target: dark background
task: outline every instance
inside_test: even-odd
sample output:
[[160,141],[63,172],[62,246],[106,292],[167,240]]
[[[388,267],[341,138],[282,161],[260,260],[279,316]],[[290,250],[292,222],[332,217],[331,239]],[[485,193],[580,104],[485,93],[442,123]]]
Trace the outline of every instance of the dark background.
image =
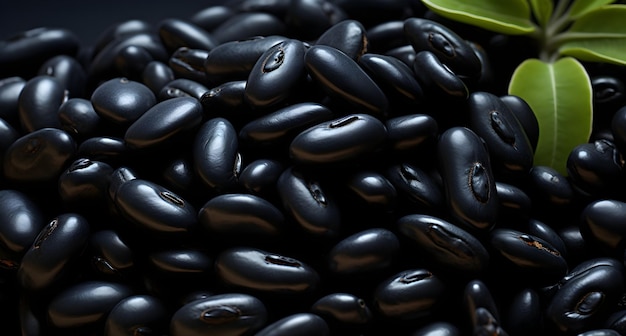
[[114,23],[134,19],[140,19],[154,24],[165,18],[174,18],[187,19],[200,10],[210,6],[227,2],[226,0],[192,0],[154,1],[112,0],[106,1],[82,0],[0,0],[0,39],[5,39],[24,30],[40,27],[68,28],[76,33],[83,43],[88,44],[97,38],[101,32]]

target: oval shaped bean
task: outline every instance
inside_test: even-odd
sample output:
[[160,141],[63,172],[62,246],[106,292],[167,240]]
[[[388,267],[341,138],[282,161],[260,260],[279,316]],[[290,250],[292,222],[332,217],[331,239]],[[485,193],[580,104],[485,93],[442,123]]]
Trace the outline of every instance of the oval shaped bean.
[[141,79],[142,83],[148,87],[156,97],[162,89],[166,85],[171,82],[175,79],[173,71],[168,65],[162,62],[156,61],[150,61],[145,67],[141,74]]
[[298,223],[298,225],[308,233],[317,236],[333,237],[338,235],[341,224],[341,219],[339,207],[332,195],[326,192],[324,186],[318,181],[304,174],[293,167],[288,167],[280,176],[277,183],[277,189],[285,212]]
[[132,295],[133,291],[125,285],[117,283],[98,281],[86,281],[70,286],[54,296],[47,309],[47,317],[52,325],[59,328],[72,328],[95,324],[99,322],[103,322],[107,315],[121,300]]
[[115,203],[121,214],[140,227],[140,228],[149,232],[165,234],[165,236],[171,237],[175,234],[179,234],[186,233],[196,225],[197,221],[196,211],[191,204],[165,188],[155,183],[141,179],[132,179],[120,185],[116,194]]
[[102,124],[100,116],[96,112],[90,100],[79,98],[72,98],[61,104],[58,110],[58,117],[60,121],[60,128],[79,139],[85,139],[96,135],[96,133]]
[[193,49],[200,49],[209,51],[215,47],[219,42],[214,38],[205,30],[188,21],[172,18],[168,18],[159,22],[157,26],[159,36],[168,50],[172,52],[182,47]]
[[128,151],[129,151],[125,143],[123,138],[108,136],[96,136],[84,140],[78,147],[76,154],[81,157],[88,158],[92,160],[107,162],[114,162],[123,158]]
[[563,206],[572,203],[574,198],[574,191],[568,179],[553,168],[546,166],[539,166],[535,165],[529,172],[529,180],[530,188],[529,193],[532,199],[537,199],[534,203],[540,206],[548,204],[556,206]]
[[400,97],[411,103],[421,103],[424,95],[423,91],[419,83],[415,77],[411,68],[407,65],[395,57],[370,53],[365,53],[358,59],[358,64],[363,67],[385,93],[390,94],[395,94]]
[[17,275],[21,287],[30,291],[40,291],[62,280],[63,272],[68,270],[76,262],[77,258],[86,246],[90,231],[90,226],[86,219],[78,214],[69,213],[60,215],[48,223],[41,231],[22,259]]
[[195,127],[201,123],[203,115],[203,108],[198,100],[190,97],[181,97],[166,100],[155,105],[149,109],[144,113],[128,127],[124,136],[125,143],[132,149],[141,149],[153,147],[166,143],[176,137],[177,135]]
[[91,101],[96,112],[103,118],[116,124],[127,126],[136,120],[149,109],[156,104],[156,98],[150,89],[141,83],[129,80],[125,78],[114,78],[103,83],[96,88],[91,97]]
[[227,119],[217,117],[209,120],[202,124],[196,135],[193,146],[193,154],[195,169],[198,174],[204,183],[212,189],[218,191],[222,191],[232,189],[238,184],[238,179],[241,169],[241,158],[238,152],[238,143],[237,134],[232,124]]
[[170,57],[168,63],[170,67],[173,71],[176,78],[182,78],[191,80],[208,85],[211,84],[208,79],[204,70],[204,62],[209,53],[207,50],[201,49],[192,49],[185,47],[177,48]]
[[508,220],[513,220],[521,218],[526,219],[531,212],[532,202],[528,194],[521,189],[512,184],[501,182],[496,182],[496,192],[498,196],[499,206],[498,217]]
[[199,101],[201,100],[204,94],[210,91],[206,86],[196,81],[184,78],[177,78],[165,84],[157,94],[160,101],[164,101],[170,99],[180,97],[190,97],[194,98]]
[[375,228],[358,232],[345,238],[335,245],[328,253],[328,260],[329,268],[332,272],[343,275],[360,274],[388,268],[392,263],[393,259],[400,249],[400,243],[395,234],[388,230],[380,228]]
[[81,97],[83,96],[86,82],[86,73],[79,61],[73,57],[66,55],[59,55],[54,57],[53,57],[42,64],[38,72],[39,75],[45,75],[54,77],[58,79],[64,89],[68,91],[68,96],[72,98]]
[[123,276],[129,273],[135,267],[135,253],[122,239],[116,231],[108,229],[93,232],[89,240],[89,244],[92,255],[92,264],[97,271],[106,275]]
[[268,313],[263,303],[255,297],[246,294],[234,293],[228,293],[210,296],[204,299],[195,300],[188,303],[179,308],[173,315],[170,322],[170,333],[174,336],[197,336],[211,334],[238,335],[249,334],[256,332],[264,326],[268,317]]
[[82,158],[74,161],[60,176],[58,182],[58,193],[65,206],[81,213],[88,213],[88,210],[100,209],[106,207],[106,200],[109,178],[114,169],[107,163]]
[[107,316],[104,328],[104,336],[117,336],[134,335],[167,333],[168,329],[168,325],[167,320],[169,316],[167,308],[163,302],[154,296],[148,295],[132,295],[121,300],[113,307]]
[[404,20],[390,20],[368,28],[366,32],[368,40],[368,48],[370,52],[379,53],[383,53],[389,50],[406,45],[409,43],[404,32]]
[[229,18],[235,14],[235,9],[228,6],[220,5],[213,5],[200,10],[196,12],[189,18],[189,22],[190,22],[200,27],[209,32],[214,29]]
[[37,76],[29,80],[24,86],[20,94],[18,102],[20,123],[22,128],[25,132],[32,132],[44,128],[62,128],[58,116],[58,109],[68,98],[67,93],[60,80],[54,77],[42,75],[43,76]]
[[27,81],[20,77],[15,76],[6,78],[0,79],[0,117],[9,123],[14,127],[19,127],[19,96]]
[[347,187],[369,206],[371,206],[387,210],[391,210],[395,207],[397,199],[397,192],[395,186],[383,175],[373,171],[357,171],[348,178]]
[[437,148],[440,170],[444,186],[447,206],[455,220],[473,229],[484,230],[489,230],[495,223],[497,216],[498,201],[495,183],[490,164],[489,155],[481,139],[469,129],[460,127],[454,127],[445,131],[440,137]]
[[265,327],[254,335],[259,336],[287,336],[296,334],[306,336],[325,336],[330,335],[330,331],[326,322],[320,317],[314,314],[308,313],[299,313],[284,317]]
[[23,255],[30,247],[46,222],[39,206],[25,194],[19,190],[5,189],[0,191],[0,246],[15,255],[11,258],[7,259],[3,259],[0,263],[4,268],[16,268]]
[[249,110],[249,106],[245,99],[245,89],[248,81],[242,80],[236,81],[228,81],[210,89],[201,96],[201,102],[205,110],[211,113],[215,113],[219,116],[227,117],[234,122],[240,121],[238,119],[244,119],[246,123],[248,120],[245,115],[238,115],[238,113],[233,113],[243,110]]
[[620,225],[626,217],[626,203],[616,200],[597,200],[590,203],[584,208],[581,214],[580,231],[584,239],[590,243],[597,245],[612,255],[622,257],[626,246],[623,241],[626,237],[626,232],[623,225]]
[[316,289],[320,280],[317,271],[308,265],[298,260],[285,256],[247,247],[224,249],[217,257],[215,263],[215,270],[219,279],[228,285],[262,292],[278,294],[300,294],[310,292]]
[[436,307],[445,294],[446,287],[442,280],[438,278],[435,274],[425,269],[413,269],[400,272],[390,277],[379,285],[374,292],[374,308],[383,316],[403,320],[412,320],[431,315]]
[[525,100],[518,96],[510,95],[500,96],[501,101],[505,103],[518,120],[523,127],[528,139],[529,139],[533,152],[536,150],[539,134],[539,127],[537,119],[532,109]]
[[368,41],[366,31],[363,25],[358,21],[350,19],[346,19],[330,27],[318,37],[314,45],[323,45],[335,48],[341,51],[357,62],[362,55],[367,52]]
[[259,36],[282,35],[286,33],[286,26],[283,21],[274,15],[268,13],[258,12],[241,12],[232,16],[217,27],[212,32],[212,36],[217,40],[219,44],[230,41],[244,40],[253,36]]
[[414,214],[404,216],[397,220],[397,224],[399,231],[407,237],[417,243],[415,247],[428,256],[429,260],[433,260],[434,264],[433,267],[444,269],[451,272],[475,275],[484,271],[487,267],[490,259],[487,251],[479,240],[464,230],[442,219],[427,215]]
[[566,163],[567,171],[573,185],[587,194],[596,196],[603,195],[611,196],[619,191],[622,177],[623,163],[621,156],[614,143],[608,140],[597,140],[591,143],[580,144],[571,150]]
[[148,64],[154,60],[154,58],[145,48],[132,45],[128,45],[119,51],[114,61],[115,69],[123,76],[132,80],[138,81],[142,81],[141,75]]
[[371,321],[373,317],[372,313],[363,299],[348,293],[333,293],[322,297],[313,303],[310,311],[324,317],[329,317],[338,322],[344,324],[365,324]]
[[526,288],[517,293],[510,302],[505,320],[502,323],[511,336],[519,336],[536,334],[542,332],[544,325],[543,321],[542,308],[543,303],[539,293],[535,290],[530,288]]
[[431,211],[440,209],[444,203],[444,196],[440,187],[431,176],[417,166],[407,163],[402,163],[388,167],[386,175],[389,180],[400,193],[406,195],[410,204],[407,206],[415,211]]
[[38,182],[49,181],[58,177],[63,170],[66,163],[76,150],[76,144],[69,134],[62,130],[55,128],[43,128],[27,134],[17,139],[6,151],[4,161],[4,174],[6,178],[14,181],[31,182]]
[[357,107],[374,114],[386,114],[389,103],[387,98],[378,86],[359,66],[354,60],[339,50],[330,46],[320,45],[314,45],[308,49],[305,55],[305,61],[306,67],[309,73],[314,80],[321,85],[328,94],[344,100]]
[[448,97],[460,100],[468,99],[469,91],[465,83],[451,70],[439,60],[435,54],[429,51],[420,51],[415,56],[412,66],[415,75],[426,94],[429,93],[437,95],[441,98]]
[[248,194],[224,194],[215,197],[206,202],[199,212],[198,217],[199,224],[210,232],[220,234],[225,234],[233,236],[244,235],[253,235],[257,237],[266,236],[273,236],[279,234],[282,230],[285,220],[281,211],[269,202],[262,198]]
[[242,171],[239,180],[242,186],[250,193],[260,196],[271,194],[275,191],[277,181],[285,168],[283,164],[279,161],[270,159],[258,159],[248,164]]
[[374,117],[366,114],[352,114],[347,116],[322,123],[304,130],[293,139],[289,148],[290,157],[299,163],[331,163],[351,160],[362,157],[379,149],[386,139],[387,131],[383,123]]
[[133,19],[134,20],[127,20],[115,23],[103,30],[95,41],[93,55],[95,56],[111,42],[123,37],[127,37],[142,33],[149,33],[153,31],[154,27],[149,23],[145,21]]
[[290,31],[301,40],[312,40],[316,39],[328,29],[332,26],[348,18],[344,11],[334,3],[326,0],[293,0],[290,4],[285,15],[285,20]]

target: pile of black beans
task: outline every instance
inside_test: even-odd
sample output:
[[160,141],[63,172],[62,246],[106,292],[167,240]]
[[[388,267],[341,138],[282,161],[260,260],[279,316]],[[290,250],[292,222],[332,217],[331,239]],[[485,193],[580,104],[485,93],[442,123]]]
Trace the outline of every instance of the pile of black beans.
[[0,42],[0,313],[2,335],[430,335],[626,335],[625,267],[626,199],[622,157],[626,150],[626,68],[585,63],[592,81],[595,115],[592,137],[569,153],[566,175],[532,160],[540,132],[534,113],[523,99],[506,94],[506,84],[515,66],[534,53],[530,40],[493,33],[443,19],[413,0],[244,0],[209,7],[186,19],[166,19],[155,24],[137,20],[114,23],[96,40],[84,46],[72,31],[52,27],[29,30]]

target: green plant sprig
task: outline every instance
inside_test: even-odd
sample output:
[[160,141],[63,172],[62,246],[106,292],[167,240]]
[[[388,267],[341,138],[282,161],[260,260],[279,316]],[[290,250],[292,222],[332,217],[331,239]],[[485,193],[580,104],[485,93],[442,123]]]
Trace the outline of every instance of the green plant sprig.
[[566,164],[569,154],[574,147],[589,140],[591,134],[593,117],[592,90],[590,78],[580,61],[603,62],[626,65],[626,5],[616,3],[612,0],[543,0],[421,0],[427,7],[441,16],[503,34],[529,36],[537,42],[538,50],[537,59],[527,59],[518,66],[511,77],[508,90],[510,94],[519,96],[528,102],[537,117],[540,133],[535,158],[535,165],[547,165],[566,175]]

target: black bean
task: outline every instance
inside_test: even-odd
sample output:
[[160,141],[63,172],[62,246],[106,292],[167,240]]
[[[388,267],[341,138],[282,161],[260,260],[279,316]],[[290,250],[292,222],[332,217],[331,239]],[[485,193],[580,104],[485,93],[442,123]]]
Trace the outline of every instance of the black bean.
[[278,180],[277,185],[278,192],[286,214],[296,221],[299,226],[309,234],[316,236],[334,237],[339,234],[341,222],[340,210],[332,194],[326,192],[324,187],[320,182],[313,178],[304,174],[293,167],[288,167],[281,175]]
[[158,146],[170,141],[178,135],[196,127],[201,123],[203,115],[203,109],[200,103],[197,99],[189,97],[181,97],[179,98],[174,98],[163,101],[153,106],[132,123],[128,128],[124,136],[124,140],[129,148],[136,149],[140,149]]
[[188,21],[178,19],[170,18],[160,21],[157,28],[161,39],[166,48],[171,52],[173,52],[182,47],[193,49],[200,49],[208,51],[214,48],[219,42],[205,30]]
[[383,316],[403,320],[413,320],[425,317],[433,314],[438,304],[442,304],[446,289],[446,286],[442,280],[427,269],[412,269],[400,272],[390,277],[379,285],[374,292],[374,298],[373,307]]
[[141,179],[133,179],[120,184],[114,201],[123,216],[138,226],[141,230],[155,233],[170,237],[186,233],[196,225],[197,221],[196,211],[191,204],[177,195],[163,187],[155,183]]
[[348,188],[369,206],[391,211],[396,206],[397,198],[397,191],[393,184],[383,175],[373,171],[359,171],[352,174],[351,175],[346,182]]
[[164,182],[164,186],[185,198],[194,194],[198,190],[197,177],[194,171],[193,164],[190,159],[182,158],[179,158],[172,160],[162,172],[161,176]]
[[216,5],[207,7],[196,12],[189,18],[189,22],[209,32],[210,32],[222,23],[224,22],[236,13],[234,9],[228,6],[220,5]]
[[256,332],[264,326],[267,320],[267,311],[263,303],[255,297],[246,294],[234,293],[228,293],[211,296],[205,299],[201,299],[190,302],[179,308],[173,315],[170,322],[170,332],[172,336],[197,336],[209,334],[238,335],[249,334]]
[[454,325],[450,323],[446,322],[433,322],[423,327],[411,334],[411,336],[460,336],[461,334],[460,330]]
[[287,39],[288,38],[274,34],[269,36],[256,36],[243,40],[230,41],[221,44],[211,50],[204,63],[205,72],[210,80],[217,83],[222,83],[228,81],[247,79],[250,72],[261,55],[273,46]]
[[390,118],[385,121],[385,125],[388,133],[387,141],[392,149],[398,151],[412,151],[423,146],[436,139],[439,130],[437,122],[431,116],[424,114],[410,114],[407,115]]
[[598,246],[612,255],[618,257],[623,256],[626,246],[626,232],[621,224],[626,216],[626,203],[616,200],[604,199],[606,200],[597,200],[590,203],[584,208],[581,214],[580,231],[586,241]]
[[105,229],[93,233],[89,240],[89,245],[91,253],[91,261],[95,271],[101,274],[112,276],[118,279],[124,279],[134,269],[136,264],[135,259],[135,254],[127,244],[122,239],[117,232],[111,229]]
[[409,43],[408,45],[404,45],[393,48],[385,52],[385,55],[394,57],[400,60],[408,66],[413,67],[414,62],[415,60],[416,54],[412,46]]
[[93,160],[111,163],[115,162],[125,156],[128,150],[123,138],[107,136],[95,136],[97,137],[92,137],[85,140],[80,144],[76,153],[78,156],[88,158]]
[[329,251],[328,258],[329,269],[335,273],[343,275],[366,273],[388,269],[391,265],[394,258],[400,250],[400,244],[398,239],[395,234],[388,230],[379,228],[375,228],[358,232],[345,238],[338,243]]
[[506,95],[499,98],[508,106],[510,110],[521,124],[522,125],[534,152],[537,146],[539,134],[539,128],[537,119],[532,109],[525,100],[517,96],[511,95]]
[[10,123],[14,127],[19,127],[19,96],[26,83],[24,79],[20,77],[8,77],[6,78],[0,79],[0,117]]
[[104,328],[104,336],[111,336],[165,334],[168,330],[168,313],[167,308],[163,302],[156,297],[148,295],[132,295],[121,300],[113,307],[107,316]]
[[596,76],[590,79],[593,91],[593,101],[594,111],[598,111],[594,115],[594,125],[608,125],[605,123],[610,122],[610,118],[616,110],[620,108],[626,104],[626,87],[623,82],[619,77],[609,76]]
[[154,58],[145,48],[132,45],[128,45],[119,51],[114,61],[116,70],[124,77],[137,81],[141,81],[143,72],[149,63],[153,62]]
[[163,87],[175,79],[173,71],[168,65],[162,62],[156,61],[150,61],[145,67],[141,75],[141,80],[143,84],[150,88],[153,93],[157,96]]
[[169,59],[169,66],[173,71],[176,78],[190,79],[199,83],[210,85],[210,82],[205,72],[204,65],[205,61],[209,54],[208,50],[200,49],[192,49],[185,47],[181,47],[176,49]]
[[269,202],[262,198],[249,194],[227,194],[217,196],[211,199],[203,205],[199,212],[198,217],[199,224],[212,234],[225,235],[233,237],[240,236],[251,235],[255,237],[272,236],[279,234],[283,229],[285,219],[281,211]]
[[393,94],[401,98],[405,101],[413,104],[422,102],[424,94],[420,85],[414,76],[411,68],[407,65],[395,57],[370,53],[365,53],[358,60],[359,65],[363,67],[385,93],[389,96]]
[[609,316],[604,322],[603,326],[611,329],[623,334],[626,332],[626,312],[623,308],[616,311]]
[[101,125],[101,121],[100,117],[96,112],[90,100],[79,98],[73,98],[64,102],[58,109],[58,117],[60,121],[60,128],[67,132],[78,139],[84,139],[95,136]]
[[114,169],[107,163],[82,158],[76,160],[60,175],[58,183],[58,193],[65,207],[74,211],[87,215],[92,211],[96,209],[102,209],[106,206],[107,188],[108,190],[110,176]]
[[76,151],[76,143],[67,132],[56,128],[43,128],[27,134],[19,138],[7,149],[4,160],[4,175],[7,179],[24,182],[42,182],[54,180],[60,175],[68,161]]
[[153,31],[154,27],[148,22],[141,20],[127,20],[115,23],[109,26],[103,31],[100,34],[94,43],[94,48],[93,53],[94,57],[111,42],[121,38],[143,33],[149,33]]
[[356,325],[361,325],[366,324],[372,320],[373,316],[371,311],[363,299],[348,293],[332,293],[318,299],[311,307],[311,312],[341,324]]
[[7,149],[20,137],[20,133],[11,125],[5,120],[0,118],[0,165],[4,159],[4,155]]
[[190,97],[194,98],[199,101],[202,99],[203,95],[210,91],[206,86],[196,81],[184,78],[177,78],[163,85],[161,89],[157,94],[159,101],[162,101],[174,98],[181,97]]
[[258,159],[247,164],[240,174],[239,179],[242,186],[249,192],[258,196],[266,196],[275,192],[276,184],[285,167],[282,163],[276,160],[268,159]]
[[67,55],[72,56],[76,55],[79,49],[79,40],[77,35],[69,30],[61,28],[50,28],[42,27],[23,31],[0,41],[0,78],[15,76],[21,76],[25,78],[29,78],[34,76],[41,65],[47,60],[58,55]]
[[537,291],[530,288],[526,288],[517,293],[511,301],[507,309],[507,314],[503,322],[505,328],[511,336],[520,336],[538,334],[542,332],[544,324],[543,322],[542,303],[540,295]]
[[238,185],[238,178],[241,171],[241,157],[238,151],[238,142],[236,130],[228,120],[219,117],[210,119],[203,124],[198,131],[193,146],[193,154],[195,170],[205,184],[215,191],[222,191],[232,189]]
[[44,226],[22,259],[17,275],[21,287],[29,291],[40,291],[60,282],[66,274],[69,268],[74,267],[78,257],[86,247],[90,232],[90,226],[86,219],[80,215],[72,213],[66,213],[58,216]]
[[319,36],[314,45],[322,45],[329,46],[341,51],[357,62],[367,50],[368,42],[365,28],[363,26],[359,21],[348,19],[340,22],[332,26]]
[[595,325],[608,316],[607,314],[616,308],[617,304],[624,292],[624,266],[613,259],[605,258],[590,259],[578,265],[565,276],[559,284],[559,288],[548,303],[545,314],[550,323],[559,331],[567,333],[579,333]]
[[68,96],[72,98],[81,97],[83,96],[86,82],[86,75],[85,71],[79,62],[73,57],[66,55],[58,55],[48,60],[42,64],[38,72],[38,75],[45,75],[54,77],[59,79],[63,88],[68,91]]
[[98,86],[91,96],[91,101],[95,110],[102,118],[122,126],[127,127],[136,120],[149,109],[156,104],[156,97],[148,87],[138,82],[132,81],[125,78],[114,78]]
[[528,233],[534,236],[542,239],[546,241],[554,247],[563,257],[567,259],[567,249],[565,244],[561,238],[558,234],[553,228],[546,224],[538,220],[534,219],[530,219],[525,230]]
[[0,191],[0,249],[7,252],[7,256],[0,260],[0,267],[7,269],[17,269],[17,268],[22,257],[30,247],[41,230],[45,223],[41,209],[27,195],[22,192],[17,190],[4,189]]
[[505,176],[522,176],[528,173],[533,164],[533,150],[522,126],[507,106],[496,96],[487,92],[480,91],[471,93],[468,99],[469,113],[469,128],[484,140],[490,154],[490,160],[495,173],[499,173]]
[[620,191],[622,185],[623,161],[621,156],[614,143],[608,140],[597,140],[592,143],[580,144],[571,150],[567,160],[567,171],[572,183],[572,185],[584,193],[594,196],[605,195],[609,197]]
[[20,93],[18,104],[19,108],[19,118],[22,129],[26,132],[32,132],[47,127],[60,128],[60,123],[58,115],[58,109],[68,98],[67,92],[59,79],[49,76],[44,75],[34,77],[27,82]]
[[404,21],[400,20],[393,20],[378,24],[367,29],[366,33],[368,41],[368,48],[370,52],[377,53],[383,53],[389,50],[406,45],[409,43],[404,32]]
[[354,160],[379,150],[387,137],[387,131],[383,123],[374,117],[366,114],[353,114],[319,124],[305,130],[296,136],[290,144],[289,156],[297,162],[306,163],[329,163]]
[[[213,265],[213,258],[203,251],[195,249],[183,248],[172,248],[174,249],[160,250],[152,253],[147,256],[148,264],[146,268],[142,268],[146,271],[145,280],[147,283],[146,287],[151,288],[154,294],[169,303],[181,297],[188,295],[192,291],[205,289],[207,282],[211,281]],[[179,285],[184,282],[184,286]]]
[[[392,166],[388,168],[385,175],[398,191],[398,193],[405,196],[408,201],[404,207],[413,211],[427,211],[431,212],[440,210],[443,207],[445,199],[440,185],[425,171],[417,166],[409,163],[400,163]],[[401,199],[400,202],[405,201]]]
[[402,217],[396,222],[400,232],[415,242],[418,249],[434,262],[433,266],[457,274],[465,276],[475,276],[485,271],[489,263],[489,254],[480,241],[464,230],[442,219],[433,216],[413,214]]
[[465,286],[463,294],[463,303],[470,316],[470,322],[475,325],[478,318],[476,315],[477,309],[482,308],[486,309],[496,320],[500,320],[500,313],[495,301],[490,290],[482,280],[470,280]]
[[508,221],[524,220],[528,219],[532,206],[532,202],[529,196],[521,189],[512,184],[496,181],[496,192],[498,196],[499,207],[498,214],[499,222]]
[[245,98],[245,90],[248,82],[244,80],[238,80],[236,81],[229,81],[221,84],[210,89],[201,96],[200,100],[206,112],[217,116],[228,117],[228,119],[235,123],[239,121],[247,122],[254,117],[250,117],[245,113],[238,113],[243,110],[244,112],[250,109],[250,108]]
[[108,194],[111,201],[115,201],[117,197],[118,192],[121,185],[131,180],[138,178],[135,172],[131,169],[127,167],[117,167],[111,174],[108,190]]
[[490,311],[482,307],[480,307],[475,310],[475,317],[473,325],[473,335],[489,335],[508,336],[508,333],[502,329],[498,320],[494,317]]
[[313,291],[317,288],[320,279],[316,270],[303,262],[289,257],[248,247],[224,249],[217,257],[215,263],[215,270],[219,279],[227,285],[266,293],[294,295],[301,294]]
[[453,31],[443,25],[431,20],[419,18],[409,18],[404,21],[404,30],[407,38],[417,53],[424,51],[432,52],[439,60],[457,74],[463,76],[474,78],[479,78],[481,70],[481,63],[469,44]]
[[86,281],[68,287],[56,295],[50,303],[47,309],[47,317],[52,325],[59,328],[74,328],[103,322],[107,315],[121,300],[134,294],[131,289],[125,285],[111,282],[95,281]]
[[211,35],[217,40],[219,44],[230,41],[244,40],[253,36],[257,36],[282,35],[286,33],[286,25],[276,16],[268,13],[258,12],[242,12],[234,15],[214,29]]
[[460,78],[460,77],[439,60],[435,54],[429,51],[421,51],[416,54],[412,65],[413,71],[421,86],[427,95],[428,93],[440,96],[440,98],[449,97],[461,100],[465,100],[469,95],[469,91],[466,85]]
[[447,206],[455,220],[473,229],[488,230],[494,225],[497,217],[498,201],[495,183],[491,168],[487,150],[481,139],[469,129],[460,127],[453,127],[441,134],[437,147],[440,171],[443,181]]
[[305,40],[313,40],[318,38],[323,33],[332,26],[348,18],[344,11],[333,2],[324,0],[292,0],[285,15],[285,21],[290,31],[298,38]]
[[359,66],[354,60],[339,50],[330,46],[320,45],[314,45],[308,49],[305,55],[305,62],[307,70],[314,80],[324,88],[328,94],[345,100],[359,108],[375,114],[386,114],[389,103],[385,95],[372,79]]
[[574,198],[574,191],[568,179],[553,168],[546,166],[540,166],[534,165],[529,173],[529,186],[530,190],[528,192],[532,199],[537,201],[532,203],[540,206],[546,206],[546,203],[555,206],[563,206],[572,203]]
[[289,315],[265,327],[254,335],[259,336],[287,336],[296,334],[304,336],[326,336],[330,335],[330,331],[326,322],[320,317],[314,314],[308,313],[299,313],[297,314]]
[[300,41],[292,39],[288,39],[273,46],[263,53],[252,68],[248,77],[245,92],[245,97],[247,102],[254,107],[267,107],[282,102],[290,95],[292,91],[297,89],[299,83],[303,81],[305,74],[304,60],[305,48],[304,44]]

